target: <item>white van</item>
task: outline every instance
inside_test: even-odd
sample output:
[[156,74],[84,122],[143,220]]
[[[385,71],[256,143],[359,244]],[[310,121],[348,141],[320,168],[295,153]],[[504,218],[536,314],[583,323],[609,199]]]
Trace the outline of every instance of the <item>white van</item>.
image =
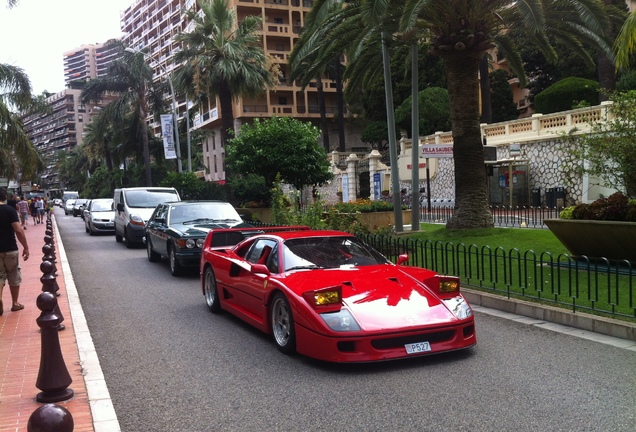
[[180,201],[180,197],[176,189],[171,187],[135,187],[127,188],[115,189],[114,196],[115,212],[115,238],[117,242],[125,241],[127,247],[143,243],[144,229],[146,223],[152,214],[157,205],[164,202],[171,202]]

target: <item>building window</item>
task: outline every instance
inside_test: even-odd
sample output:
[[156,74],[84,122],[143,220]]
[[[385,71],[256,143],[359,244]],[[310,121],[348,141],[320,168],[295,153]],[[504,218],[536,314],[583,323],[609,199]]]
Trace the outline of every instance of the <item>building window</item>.
[[78,114],[78,122],[83,122],[83,116],[82,114]]
[[205,144],[206,142],[206,153],[209,153],[209,140],[206,139]]
[[218,172],[217,167],[217,157],[218,156],[214,155],[214,173],[216,174]]
[[287,98],[285,97],[279,97],[279,105],[287,105]]
[[215,135],[213,135],[212,138],[213,150],[216,150]]

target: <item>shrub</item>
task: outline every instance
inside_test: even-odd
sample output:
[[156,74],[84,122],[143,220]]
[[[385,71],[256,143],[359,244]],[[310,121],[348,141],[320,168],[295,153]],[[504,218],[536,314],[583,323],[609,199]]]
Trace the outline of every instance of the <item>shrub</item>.
[[[580,204],[573,208],[571,213],[573,219],[584,220],[628,221],[636,221],[636,200],[630,200],[627,196],[620,192],[616,192],[609,197],[599,199],[590,204]],[[562,212],[561,217],[564,217]]]
[[579,104],[586,100],[591,105],[599,105],[599,84],[595,81],[582,78],[573,77],[569,77],[554,84],[536,95],[534,101],[536,112],[546,114],[562,111],[571,110],[574,104]]

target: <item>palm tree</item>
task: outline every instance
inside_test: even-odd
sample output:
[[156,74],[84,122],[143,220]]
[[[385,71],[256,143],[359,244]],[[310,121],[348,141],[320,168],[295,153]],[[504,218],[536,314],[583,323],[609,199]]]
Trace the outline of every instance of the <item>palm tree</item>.
[[577,25],[584,25],[589,34],[602,35],[606,17],[600,4],[593,0],[405,0],[353,0],[337,14],[326,19],[323,31],[327,28],[332,39],[324,42],[330,45],[345,44],[350,62],[348,68],[363,73],[358,77],[345,72],[350,84],[363,81],[369,65],[380,63],[369,58],[379,52],[378,41],[382,35],[382,43],[388,45],[413,32],[430,42],[432,52],[442,59],[446,69],[451,108],[451,119],[454,143],[455,191],[456,207],[454,216],[447,223],[449,229],[492,227],[492,219],[489,212],[480,123],[478,70],[480,60],[487,50],[495,46],[504,52],[514,71],[523,79],[520,57],[507,34],[513,26],[522,28],[529,39],[543,49],[551,59],[555,54],[547,40],[545,10],[551,7],[578,18]]
[[174,59],[182,67],[173,75],[177,87],[184,91],[190,100],[201,100],[218,98],[220,109],[222,146],[228,140],[230,131],[234,125],[232,102],[241,98],[256,96],[277,83],[278,70],[264,51],[259,33],[261,29],[261,18],[256,16],[246,16],[238,25],[235,10],[229,8],[226,0],[199,0],[200,13],[194,9],[186,11],[186,15],[194,26],[192,30],[178,34],[174,40],[182,43],[182,49],[175,54]]
[[636,9],[628,16],[620,30],[620,31],[615,41],[614,47],[616,55],[616,66],[620,69],[628,69],[632,63],[632,57],[636,50]]
[[29,178],[33,176],[37,168],[42,166],[42,161],[36,149],[24,131],[19,115],[13,109],[27,113],[34,105],[34,100],[31,95],[31,84],[27,76],[21,68],[5,64],[0,64],[0,177],[17,178],[21,172],[22,178]]
[[[147,119],[152,108],[163,106],[162,94],[155,86],[153,82],[153,70],[147,63],[143,52],[130,52],[123,49],[123,57],[111,64],[106,77],[90,80],[82,91],[81,100],[85,103],[98,101],[105,95],[114,93],[118,97],[107,106],[111,119],[117,123],[126,122],[133,134],[133,136],[123,138],[127,141],[134,137],[134,142],[141,144],[145,174],[146,186],[152,186],[152,180]],[[123,46],[119,41],[114,40],[107,43]],[[152,112],[159,112],[153,108]]]

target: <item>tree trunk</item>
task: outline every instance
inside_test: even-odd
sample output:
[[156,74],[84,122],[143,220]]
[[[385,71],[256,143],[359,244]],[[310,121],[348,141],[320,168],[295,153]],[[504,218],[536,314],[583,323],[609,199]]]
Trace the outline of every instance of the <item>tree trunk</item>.
[[490,84],[489,75],[489,67],[488,54],[484,53],[480,58],[479,63],[479,69],[481,101],[481,123],[492,123],[492,105]]
[[323,135],[323,147],[328,154],[330,151],[329,133],[328,122],[326,114],[326,105],[324,95],[323,83],[321,78],[319,75],[316,79],[317,97],[318,97],[320,114],[322,135]]
[[443,59],[446,65],[448,88],[450,100],[451,118],[454,145],[453,150],[455,178],[455,197],[456,207],[453,215],[447,223],[447,229],[485,228],[494,226],[488,204],[488,195],[480,124],[479,103],[479,85],[478,76],[480,53],[460,52],[443,53]]
[[[232,94],[227,85],[222,85],[219,91],[219,100],[221,120],[221,147],[225,148],[227,142],[230,138],[230,131],[233,131],[234,126],[234,122],[232,102]],[[223,162],[223,166],[225,178],[225,184],[226,200],[234,204],[232,191],[230,185],[231,171],[226,162],[226,158],[224,155]]]
[[140,99],[140,109],[139,118],[141,129],[141,137],[143,156],[145,168],[145,178],[147,187],[152,187],[152,176],[150,160],[150,155],[148,139],[148,133],[147,114],[148,112],[147,105],[145,87],[143,93],[139,95]]
[[345,129],[344,118],[344,98],[343,93],[342,70],[342,65],[339,58],[335,58],[336,83],[337,109],[338,113],[337,114],[338,118],[337,119],[339,135],[339,151],[342,152],[346,151]]

